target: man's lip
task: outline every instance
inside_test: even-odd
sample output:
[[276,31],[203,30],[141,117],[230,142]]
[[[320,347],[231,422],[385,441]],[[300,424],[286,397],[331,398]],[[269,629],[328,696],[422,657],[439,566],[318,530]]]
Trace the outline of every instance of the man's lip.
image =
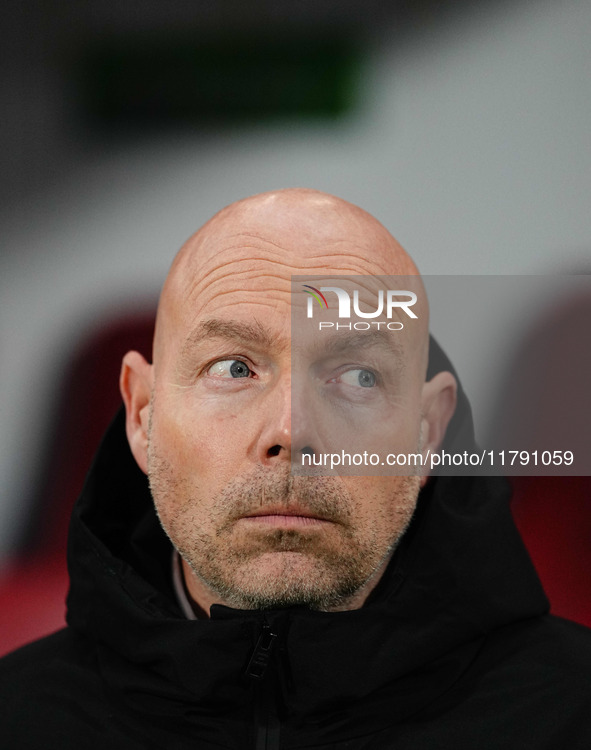
[[254,518],[270,516],[277,517],[283,516],[286,517],[296,517],[312,519],[322,521],[331,521],[328,518],[303,507],[295,506],[270,506],[262,508],[247,513],[241,518]]

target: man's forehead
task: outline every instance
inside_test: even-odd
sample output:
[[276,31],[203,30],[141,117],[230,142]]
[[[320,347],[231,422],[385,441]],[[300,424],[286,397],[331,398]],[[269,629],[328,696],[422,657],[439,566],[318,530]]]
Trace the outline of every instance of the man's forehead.
[[206,277],[216,265],[228,262],[247,262],[269,259],[278,259],[295,268],[315,265],[341,272],[374,273],[417,273],[413,263],[403,249],[381,223],[362,209],[334,196],[310,190],[285,190],[253,197],[228,206],[211,219],[186,242],[171,269],[171,275],[179,268],[183,276],[188,273],[198,277]]
[[254,197],[227,207],[205,224],[183,247],[175,259],[163,288],[159,307],[155,349],[159,348],[158,338],[165,328],[168,336],[219,310],[247,303],[254,303],[271,308],[280,297],[283,303],[289,297],[291,276],[299,274],[342,274],[371,275],[389,273],[418,273],[411,259],[382,225],[363,210],[338,198],[313,191],[288,190]]

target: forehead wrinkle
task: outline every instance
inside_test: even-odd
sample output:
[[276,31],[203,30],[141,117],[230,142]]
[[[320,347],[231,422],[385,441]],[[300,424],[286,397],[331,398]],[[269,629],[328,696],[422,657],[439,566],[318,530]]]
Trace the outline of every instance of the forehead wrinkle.
[[[275,297],[276,301],[281,301],[281,294],[290,291],[289,279],[277,273],[265,273],[249,268],[241,271],[231,270],[225,272],[209,282],[204,289],[201,280],[195,280],[186,291],[188,305],[193,297],[198,302],[201,295],[205,295],[204,308],[211,301],[210,297],[214,296],[218,307],[223,297],[235,295],[239,292],[243,297],[240,301],[232,304],[252,304],[253,300],[248,300],[247,295],[255,296],[256,304],[264,304]],[[269,279],[268,285],[264,289],[246,288],[243,285],[246,280],[259,280]],[[227,280],[231,279],[236,282],[231,288],[214,292],[216,286]]]
[[[259,234],[252,232],[236,232],[238,233],[228,235],[230,239],[239,238],[248,238],[258,240],[273,247],[278,248],[278,250],[284,253],[288,250],[280,244],[269,239],[261,234]],[[242,246],[242,243],[237,243],[236,245],[228,247],[233,247]],[[244,247],[248,247],[248,245],[244,245]]]
[[[269,286],[262,290],[248,289],[241,289],[237,283],[233,289],[218,292],[217,296],[234,293],[238,291],[269,294],[275,291],[281,291],[279,285],[274,289],[272,285],[273,280],[283,284],[290,284],[292,276],[307,275],[315,275],[328,276],[348,274],[366,276],[361,267],[349,266],[343,264],[338,268],[327,269],[326,256],[320,256],[318,264],[310,263],[305,266],[295,266],[283,262],[257,258],[246,258],[240,261],[230,261],[226,263],[219,264],[204,275],[194,277],[186,283],[185,293],[188,299],[197,297],[207,289],[211,289],[229,279],[270,279]],[[275,268],[262,272],[260,268],[255,268],[254,264],[262,260]],[[280,268],[285,269],[285,275],[280,273]]]
[[[259,269],[255,268],[255,264],[268,264],[285,270],[286,276],[297,275],[319,271],[327,271],[336,276],[344,271],[359,275],[367,275],[367,259],[361,255],[325,252],[327,253],[311,256],[309,260],[300,258],[301,263],[297,264],[258,255],[252,255],[220,262],[219,255],[210,261],[215,263],[210,269],[206,270],[202,268],[199,273],[192,274],[193,280],[189,285],[189,294],[197,287],[217,282],[229,277],[250,273],[257,278],[263,276]],[[372,275],[387,275],[384,268],[373,262]],[[276,278],[282,278],[281,274],[276,274]],[[241,270],[239,266],[247,264]],[[226,248],[229,252],[234,248]],[[275,276],[269,272],[270,277]],[[250,249],[243,246],[244,250]],[[211,279],[215,274],[215,279]],[[224,251],[219,254],[223,255]]]
[[[213,268],[199,276],[195,275],[194,279],[189,288],[190,292],[200,285],[217,283],[229,278],[249,274],[254,278],[262,278],[266,277],[282,279],[285,278],[281,274],[268,272],[262,273],[260,268],[253,267],[255,264],[261,262],[283,267],[287,270],[293,268],[289,264],[269,259],[252,256],[237,260],[231,260],[224,263],[217,263]],[[245,263],[248,264],[246,268],[235,268]],[[215,278],[208,282],[208,278],[215,274]]]
[[[266,249],[243,243],[227,244],[207,257],[199,265],[198,258],[199,254],[195,253],[187,258],[187,275],[196,279],[195,283],[206,283],[211,275],[224,268],[246,264],[266,263],[287,269],[292,269],[292,273],[311,272],[320,268],[329,269],[331,273],[348,272],[365,275],[390,275],[403,272],[412,275],[417,275],[416,267],[409,265],[407,256],[402,249],[395,246],[385,250],[381,247],[370,248],[354,242],[350,239],[320,239],[322,246],[319,251],[312,252],[309,243],[307,255],[293,248],[283,246],[266,238],[238,233],[234,237],[245,236],[255,237],[265,244],[279,249]],[[242,257],[232,257],[228,260],[223,260],[224,253],[235,253],[237,249],[243,253]],[[351,247],[349,251],[334,247],[348,242]],[[282,252],[282,258],[268,257],[272,255],[277,256]],[[368,253],[373,254],[372,260],[368,262]],[[387,253],[389,257],[379,257]]]
[[[340,238],[319,237],[317,241],[322,247],[319,255],[315,255],[311,253],[307,256],[311,259],[323,259],[327,257],[347,257],[364,262],[367,258],[367,252],[370,248],[353,238],[349,236]],[[266,237],[261,234],[244,232],[239,232],[234,235],[230,235],[230,239],[243,237],[258,240],[265,245],[269,245],[284,254],[293,254],[293,249],[285,246]],[[348,242],[351,248],[359,251],[359,255],[353,252],[347,252],[330,249]],[[239,242],[233,245],[227,245],[227,248],[232,250],[238,248],[249,249],[253,246]],[[373,244],[376,250],[381,250],[382,242]],[[305,241],[310,250],[310,240],[308,237]]]

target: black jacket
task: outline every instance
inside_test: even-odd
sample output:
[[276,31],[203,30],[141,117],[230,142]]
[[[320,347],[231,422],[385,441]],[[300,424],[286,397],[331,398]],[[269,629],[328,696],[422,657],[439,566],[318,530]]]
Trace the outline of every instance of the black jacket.
[[[421,493],[415,518],[378,586],[362,610],[327,614],[299,608],[268,612],[244,612],[213,605],[209,621],[188,621],[181,613],[171,586],[171,545],[157,522],[145,477],[136,466],[126,443],[123,414],[119,414],[105,437],[73,516],[68,550],[71,584],[68,600],[68,628],[12,654],[0,662],[0,747],[9,750],[48,748],[98,750],[295,748],[409,749],[591,748],[591,634],[585,628],[547,615],[548,603],[509,514],[507,489],[502,479],[443,477],[431,480]],[[470,410],[464,396],[448,432],[448,450],[472,443]]]

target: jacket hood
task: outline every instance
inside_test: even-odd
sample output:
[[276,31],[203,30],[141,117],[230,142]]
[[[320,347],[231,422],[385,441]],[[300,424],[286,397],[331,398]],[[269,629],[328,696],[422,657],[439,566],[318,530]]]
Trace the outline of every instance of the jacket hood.
[[[187,621],[176,602],[171,581],[172,546],[157,520],[145,475],[137,468],[126,439],[124,414],[121,410],[106,433],[72,517],[68,547],[70,582],[67,623],[92,644],[100,671],[112,695],[135,711],[203,728],[223,713],[225,732],[252,714],[253,679],[246,672],[263,634],[271,629],[278,638],[272,667],[281,711],[290,729],[301,737],[337,739],[348,737],[361,720],[373,721],[372,726],[396,722],[423,709],[456,682],[475,658],[489,634],[503,626],[548,612],[548,603],[510,515],[508,486],[502,478],[469,476],[432,478],[420,493],[415,515],[382,579],[363,609],[336,613],[314,612],[302,607],[268,612],[235,610],[214,604],[210,620]],[[460,386],[457,410],[449,426],[444,448],[461,451],[475,444],[469,404]],[[429,373],[454,369],[438,345],[431,339]]]

